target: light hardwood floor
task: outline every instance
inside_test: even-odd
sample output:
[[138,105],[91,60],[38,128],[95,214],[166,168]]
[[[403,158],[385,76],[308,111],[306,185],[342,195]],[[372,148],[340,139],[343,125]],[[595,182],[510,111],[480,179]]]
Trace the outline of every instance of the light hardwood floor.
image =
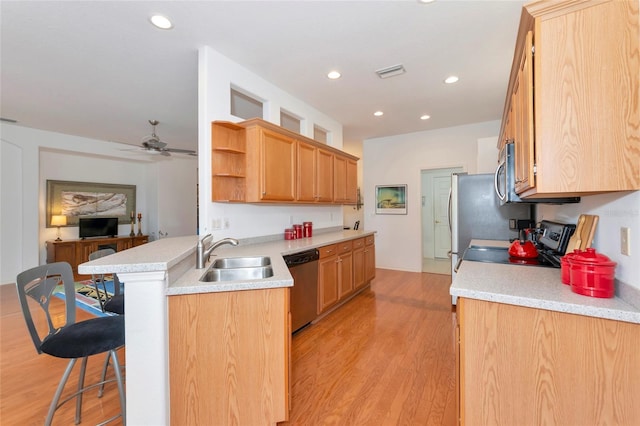
[[[331,314],[295,334],[292,339],[292,408],[290,421],[280,425],[455,425],[455,381],[452,320],[449,293],[450,277],[446,275],[404,272],[378,269],[376,278],[368,289]],[[55,388],[66,362],[43,355],[37,355],[27,335],[13,286],[1,286],[0,290],[1,330],[0,424],[38,425],[42,423]],[[118,411],[117,390],[113,384],[101,400],[90,394],[84,401],[83,424],[94,424]],[[54,424],[73,424],[73,407],[70,403],[56,414]],[[89,361],[88,380],[99,374],[103,357]]]

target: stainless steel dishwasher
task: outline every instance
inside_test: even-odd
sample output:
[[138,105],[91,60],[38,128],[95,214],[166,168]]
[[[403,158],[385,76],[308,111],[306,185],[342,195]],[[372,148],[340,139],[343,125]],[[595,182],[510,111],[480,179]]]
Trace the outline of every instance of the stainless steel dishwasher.
[[319,251],[316,249],[306,251],[284,256],[284,259],[294,280],[294,285],[291,289],[290,294],[290,305],[292,320],[292,333],[297,331],[308,324],[317,317],[318,285],[317,287]]

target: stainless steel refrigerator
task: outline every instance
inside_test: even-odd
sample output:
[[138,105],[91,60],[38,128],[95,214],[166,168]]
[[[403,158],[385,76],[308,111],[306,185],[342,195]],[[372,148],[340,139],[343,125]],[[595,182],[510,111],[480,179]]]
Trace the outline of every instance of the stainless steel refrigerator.
[[449,223],[451,231],[451,248],[452,280],[455,279],[455,270],[459,260],[470,243],[472,239],[497,240],[507,241],[518,237],[518,231],[509,228],[509,219],[527,220],[534,219],[531,204],[522,203],[501,205],[494,189],[494,174],[481,174],[471,175],[464,173],[452,174],[450,205],[449,203]]

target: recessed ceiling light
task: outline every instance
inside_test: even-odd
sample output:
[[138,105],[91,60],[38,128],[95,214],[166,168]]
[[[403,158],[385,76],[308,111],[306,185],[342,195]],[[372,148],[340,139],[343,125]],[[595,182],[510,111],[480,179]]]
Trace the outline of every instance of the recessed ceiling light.
[[169,19],[164,16],[160,15],[153,15],[150,19],[151,23],[158,28],[163,29],[170,29],[173,27],[172,24]]
[[426,120],[430,119],[430,115],[425,115],[427,114],[423,115],[419,118],[422,120]]
[[377,111],[374,113],[375,114],[373,115],[378,117],[383,115],[384,113],[381,111]]
[[436,0],[416,0],[420,3],[426,4],[434,2]]
[[341,76],[340,72],[333,70],[335,71],[330,71],[327,75],[328,78],[331,79],[337,79],[341,77]]
[[449,84],[455,83],[460,79],[456,76],[453,75],[448,77],[444,80],[444,83]]

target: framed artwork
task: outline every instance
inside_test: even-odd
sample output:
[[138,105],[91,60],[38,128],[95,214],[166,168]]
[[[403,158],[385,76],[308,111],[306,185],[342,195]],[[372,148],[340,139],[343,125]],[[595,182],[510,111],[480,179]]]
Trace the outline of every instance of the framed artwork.
[[51,215],[63,215],[67,217],[67,226],[77,226],[79,217],[105,216],[118,218],[118,223],[130,223],[132,214],[135,215],[136,209],[136,185],[109,184],[85,182],[46,180],[46,227],[51,227]]
[[406,201],[407,185],[380,185],[376,187],[376,214],[380,214],[403,215],[407,214],[407,205]]

